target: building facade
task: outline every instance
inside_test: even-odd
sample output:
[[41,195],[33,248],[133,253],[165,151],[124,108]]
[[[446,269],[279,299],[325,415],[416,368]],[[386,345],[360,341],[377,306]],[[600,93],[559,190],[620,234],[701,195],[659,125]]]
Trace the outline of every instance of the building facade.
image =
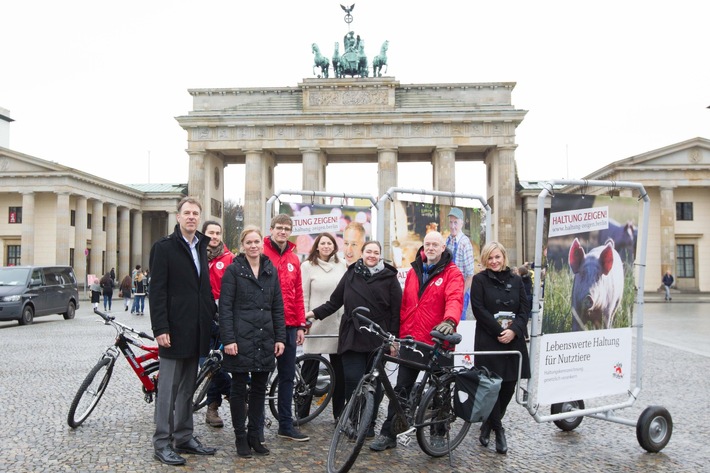
[[1,265],[48,265],[57,264],[73,266],[82,287],[88,273],[99,276],[115,268],[118,278],[130,273],[130,269],[137,264],[147,266],[150,246],[155,240],[171,231],[175,221],[177,203],[186,193],[186,185],[153,185],[131,186],[118,184],[78,170],[0,147],[0,216],[0,254]]

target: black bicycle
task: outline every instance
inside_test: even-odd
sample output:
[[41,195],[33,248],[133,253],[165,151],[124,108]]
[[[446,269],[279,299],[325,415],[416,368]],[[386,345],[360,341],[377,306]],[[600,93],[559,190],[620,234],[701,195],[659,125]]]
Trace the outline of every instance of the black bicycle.
[[[385,394],[393,404],[396,412],[391,429],[400,443],[407,444],[415,431],[418,444],[425,453],[433,457],[440,457],[448,454],[460,444],[467,434],[471,424],[460,419],[454,413],[454,386],[456,373],[462,369],[451,366],[441,366],[440,357],[451,358],[453,354],[441,346],[445,343],[456,346],[461,340],[461,334],[445,335],[437,331],[431,331],[434,344],[430,345],[407,338],[397,338],[363,315],[370,311],[364,307],[358,307],[352,313],[360,324],[360,330],[367,330],[382,338],[382,345],[373,353],[374,359],[370,371],[365,374],[350,398],[339,420],[332,439],[327,460],[327,472],[332,473],[346,472],[352,467],[363,445],[368,428],[373,418],[375,405],[375,392],[378,382],[382,384]],[[385,365],[387,361],[417,369],[424,373],[420,382],[416,383],[407,399],[400,398],[395,392],[385,370]],[[412,349],[429,361],[425,364],[390,356],[389,349],[394,344],[399,344],[400,349]]]
[[[293,403],[293,417],[295,425],[302,425],[314,419],[324,411],[332,398],[335,387],[335,372],[329,361],[321,355],[315,354],[302,354],[296,358]],[[202,365],[197,377],[195,391],[193,397],[193,412],[203,408],[207,403],[207,394],[212,378],[221,368],[223,357],[222,346],[212,349]],[[274,417],[278,419],[278,393],[277,370],[273,370],[268,376],[266,400]],[[315,379],[305,379],[302,373],[302,365],[308,361],[313,361],[317,363],[319,368]]]

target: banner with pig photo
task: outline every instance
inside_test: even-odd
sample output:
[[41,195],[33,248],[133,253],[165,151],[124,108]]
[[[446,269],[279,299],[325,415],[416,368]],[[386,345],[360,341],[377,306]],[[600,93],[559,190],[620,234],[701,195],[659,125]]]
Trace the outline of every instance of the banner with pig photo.
[[631,321],[635,295],[634,266],[640,209],[637,199],[632,198],[586,195],[558,195],[553,196],[550,213],[544,281],[544,307],[542,321],[542,340],[540,344],[538,403],[547,404],[625,393],[630,385],[631,351]]

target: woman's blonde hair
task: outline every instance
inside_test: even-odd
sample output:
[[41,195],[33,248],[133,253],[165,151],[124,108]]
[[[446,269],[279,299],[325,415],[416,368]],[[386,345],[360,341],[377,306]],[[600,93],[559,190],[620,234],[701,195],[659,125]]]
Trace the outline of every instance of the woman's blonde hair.
[[249,233],[255,232],[260,236],[263,242],[263,234],[261,230],[258,226],[254,225],[247,225],[242,231],[239,238],[240,244],[240,251],[242,252],[244,251],[243,244],[244,240]]
[[503,257],[503,266],[508,268],[509,264],[507,252],[505,248],[501,243],[494,241],[491,242],[486,244],[481,251],[481,263],[484,268],[488,268],[488,259],[493,251],[497,249],[502,253]]

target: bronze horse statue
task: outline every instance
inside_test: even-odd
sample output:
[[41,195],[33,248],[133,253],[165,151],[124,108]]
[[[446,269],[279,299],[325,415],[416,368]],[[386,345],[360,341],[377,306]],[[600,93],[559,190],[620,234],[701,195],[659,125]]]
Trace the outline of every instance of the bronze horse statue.
[[387,71],[387,59],[388,41],[386,40],[382,45],[379,56],[378,54],[373,60],[373,77],[382,77],[382,66],[386,67],[385,68],[385,74]]
[[341,65],[340,63],[341,57],[339,51],[339,43],[335,41],[335,45],[334,52],[332,58],[332,62],[334,74],[336,78],[342,77]]
[[316,43],[312,43],[312,51],[315,55],[314,60],[313,70],[313,74],[316,75],[315,68],[320,66],[321,72],[318,76],[318,78],[328,78],[328,73],[330,62],[328,58],[322,55],[319,48]]

